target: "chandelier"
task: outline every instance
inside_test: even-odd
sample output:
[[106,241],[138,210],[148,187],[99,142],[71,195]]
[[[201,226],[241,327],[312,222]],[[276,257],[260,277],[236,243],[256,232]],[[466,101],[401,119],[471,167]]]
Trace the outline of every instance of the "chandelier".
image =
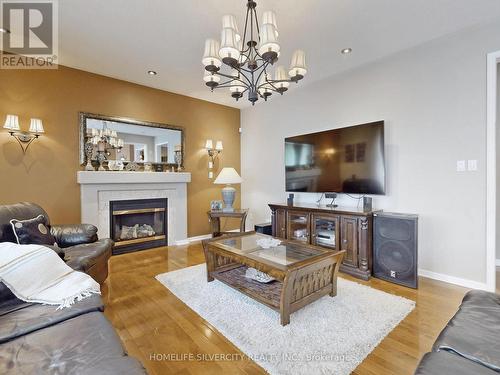
[[[257,22],[256,1],[248,0],[245,24],[242,36],[239,32],[234,15],[224,15],[222,19],[222,26],[221,41],[210,39],[206,40],[202,62],[205,68],[204,79],[206,84],[212,91],[217,88],[229,88],[232,98],[239,100],[244,94],[248,94],[248,100],[254,105],[259,98],[266,100],[274,93],[284,94],[292,81],[296,83],[304,77],[307,72],[304,50],[296,50],[293,54],[290,67],[287,71],[283,65],[275,68],[273,77],[271,69],[278,60],[280,53],[280,46],[278,42],[278,33],[275,13],[271,11],[264,12],[261,25]],[[221,72],[223,65],[228,68],[230,72]]]
[[87,141],[85,145],[85,151],[87,158],[87,164],[85,168],[86,171],[94,171],[94,167],[92,165],[92,156],[94,152],[94,148],[97,147],[97,153],[96,157],[99,164],[98,171],[105,171],[103,164],[107,157],[111,155],[111,150],[115,150],[118,154],[124,146],[124,140],[118,137],[117,132],[108,128],[106,121],[103,121],[102,129],[91,128],[90,134],[87,135]]

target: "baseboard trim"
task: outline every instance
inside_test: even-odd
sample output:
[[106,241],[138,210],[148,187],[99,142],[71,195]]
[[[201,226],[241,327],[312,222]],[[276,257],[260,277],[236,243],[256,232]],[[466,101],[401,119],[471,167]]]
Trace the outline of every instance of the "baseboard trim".
[[419,269],[418,272],[419,276],[421,276],[440,281],[453,284],[472,289],[489,290],[488,286],[487,284],[467,279],[460,278],[444,274],[437,273],[427,270]]
[[188,239],[176,241],[176,245],[187,245],[193,242],[196,242],[212,238],[212,235],[210,234],[204,234],[206,235],[202,235],[186,238]]
[[499,267],[500,267],[500,259],[496,259],[496,266]]

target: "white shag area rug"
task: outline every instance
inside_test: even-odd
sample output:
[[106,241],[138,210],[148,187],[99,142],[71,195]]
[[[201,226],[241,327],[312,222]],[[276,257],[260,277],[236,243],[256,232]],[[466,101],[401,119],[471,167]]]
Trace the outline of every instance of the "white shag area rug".
[[207,283],[205,263],[156,276],[158,280],[187,305],[213,326],[244,353],[271,374],[333,374],[337,375],[350,374],[390,331],[394,329],[413,309],[415,305],[413,301],[377,290],[339,277],[338,282],[338,295],[334,298],[326,296],[292,314],[290,324],[284,327],[280,325],[279,313],[265,306],[218,281]]

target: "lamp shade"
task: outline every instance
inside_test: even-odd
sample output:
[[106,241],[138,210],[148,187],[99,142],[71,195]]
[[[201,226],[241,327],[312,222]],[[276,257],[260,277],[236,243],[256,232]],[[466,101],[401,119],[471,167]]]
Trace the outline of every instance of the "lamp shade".
[[238,184],[242,182],[242,178],[239,175],[234,168],[228,167],[224,167],[221,171],[217,177],[214,182],[214,184]]
[[237,78],[230,82],[230,85],[229,90],[232,92],[241,93],[245,90],[245,86],[243,85],[239,79],[239,73],[236,69],[232,69],[230,75],[235,78]]
[[29,131],[35,133],[44,133],[44,127],[43,129],[42,119],[32,118],[30,122],[30,124]]
[[5,120],[4,128],[12,131],[19,131],[20,129],[18,116],[17,115],[13,115],[9,114],[6,117],[6,122]]
[[215,148],[217,151],[221,151],[223,150],[223,146],[222,141],[217,141],[216,144]]
[[209,140],[206,140],[205,148],[208,150],[214,149],[213,148],[213,141],[211,139],[207,139]]
[[234,15],[233,15],[227,14],[229,15],[224,15],[222,19],[222,28],[229,28],[233,29],[235,33],[236,40],[238,43],[241,39],[237,25],[236,19]]
[[220,76],[213,74],[210,72],[205,70],[203,80],[206,82],[214,82],[219,83],[220,81]]
[[[275,73],[275,80],[278,81],[283,80],[287,80],[288,78],[286,71],[284,67],[285,66],[278,66]],[[279,88],[288,88],[289,84],[289,82],[278,82],[274,84],[276,85],[275,86]]]
[[307,69],[305,57],[305,52],[302,50],[296,50],[293,54],[290,67],[289,73],[290,77],[294,77],[298,75],[303,76],[305,76],[307,72]]
[[261,95],[263,95],[267,96],[272,95],[272,87],[267,81],[267,76],[264,74],[262,74],[258,84],[258,90]]
[[262,55],[267,52],[273,52],[277,53],[280,51],[280,47],[278,41],[276,29],[273,25],[268,23],[263,25],[260,30],[260,45],[258,53]]
[[271,11],[266,11],[263,13],[262,20],[262,25],[269,24],[271,24],[274,28],[276,37],[278,37],[278,32],[277,27],[276,16],[275,12]]
[[219,55],[222,59],[227,58],[232,58],[238,60],[240,56],[240,52],[238,48],[239,44],[237,39],[235,30],[231,28],[223,28],[221,35],[221,46],[219,51]]
[[206,67],[212,65],[218,67],[222,66],[222,63],[219,57],[219,53],[220,45],[218,41],[214,39],[207,39],[205,42],[205,48],[202,60],[202,64]]

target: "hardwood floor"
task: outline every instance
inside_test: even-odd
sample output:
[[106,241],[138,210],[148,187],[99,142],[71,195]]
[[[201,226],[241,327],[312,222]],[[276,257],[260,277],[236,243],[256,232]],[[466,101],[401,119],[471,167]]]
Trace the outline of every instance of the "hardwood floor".
[[[140,359],[150,374],[262,374],[266,373],[256,363],[242,358],[239,350],[205,321],[154,279],[155,275],[205,262],[200,243],[190,245],[156,249],[112,257],[110,261],[110,274],[103,288],[103,296],[106,306],[105,313],[116,329],[130,355]],[[438,334],[455,312],[467,289],[421,277],[418,291],[373,278],[366,283],[343,274],[341,276],[389,293],[399,295],[416,301],[416,307],[401,324],[397,326],[357,368],[354,374],[395,374],[399,375],[412,374],[421,356],[430,349]],[[224,354],[233,354],[223,360],[214,360]]]

